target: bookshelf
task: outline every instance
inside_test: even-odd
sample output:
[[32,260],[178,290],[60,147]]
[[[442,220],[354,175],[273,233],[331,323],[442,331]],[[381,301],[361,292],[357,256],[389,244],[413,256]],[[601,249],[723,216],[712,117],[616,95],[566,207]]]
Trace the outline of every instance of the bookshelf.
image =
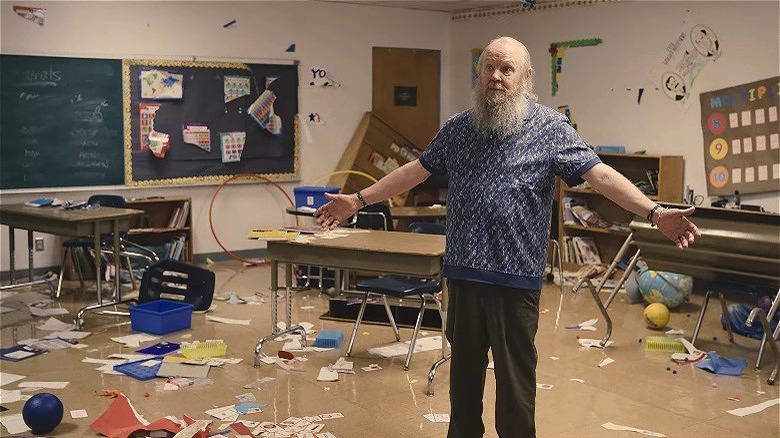
[[186,262],[191,262],[193,246],[191,210],[191,199],[187,197],[167,197],[165,198],[142,198],[127,200],[127,207],[144,211],[144,214],[131,219],[127,238],[131,241],[147,247],[158,253],[162,259],[166,256]]
[[[569,187],[562,183],[558,192],[558,228],[559,243],[564,253],[566,243],[576,237],[583,237],[594,242],[601,258],[601,262],[607,264],[614,258],[630,231],[627,227],[632,218],[632,214],[624,210],[591,188]],[[634,154],[598,154],[602,161],[614,168],[633,182],[645,181],[650,185],[649,176],[654,176],[655,194],[648,194],[648,198],[661,202],[681,202],[683,195],[683,156],[669,156]],[[592,224],[584,225],[577,220],[571,222],[571,216],[567,216],[567,198],[577,198],[587,205],[587,209],[595,213],[613,227],[599,227]],[[577,267],[579,263],[573,260],[566,263],[571,267]],[[618,226],[623,223],[624,227]]]

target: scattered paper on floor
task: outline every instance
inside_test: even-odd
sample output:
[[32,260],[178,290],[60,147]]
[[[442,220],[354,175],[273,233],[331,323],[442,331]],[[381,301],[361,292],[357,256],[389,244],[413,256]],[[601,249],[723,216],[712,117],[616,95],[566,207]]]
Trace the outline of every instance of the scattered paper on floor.
[[751,406],[729,410],[726,412],[733,415],[742,417],[748,415],[757,413],[775,405],[780,404],[780,398],[770,400]]

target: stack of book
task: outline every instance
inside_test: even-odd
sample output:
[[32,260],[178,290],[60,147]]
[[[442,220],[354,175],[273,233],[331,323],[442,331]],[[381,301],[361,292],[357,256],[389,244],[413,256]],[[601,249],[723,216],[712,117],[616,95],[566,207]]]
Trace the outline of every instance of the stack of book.
[[563,254],[564,261],[587,265],[601,264],[602,263],[599,251],[593,238],[581,236],[564,236],[563,241],[564,245]]

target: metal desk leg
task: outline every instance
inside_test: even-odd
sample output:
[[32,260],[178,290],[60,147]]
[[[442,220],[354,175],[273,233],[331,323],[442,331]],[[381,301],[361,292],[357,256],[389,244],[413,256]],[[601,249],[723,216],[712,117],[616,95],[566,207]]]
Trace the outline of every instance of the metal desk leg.
[[761,322],[767,341],[774,352],[775,360],[774,368],[767,380],[767,384],[774,385],[777,374],[780,367],[780,350],[778,349],[777,342],[774,338],[769,321],[768,321],[762,308],[754,308],[745,322],[748,327],[752,326],[756,317],[758,316]]
[[433,384],[438,367],[445,363],[451,359],[451,354],[446,354],[446,332],[447,310],[442,302],[443,301],[448,300],[447,285],[446,281],[442,280],[442,300],[436,300],[440,312],[442,323],[442,330],[441,334],[442,338],[442,350],[441,348],[442,357],[435,362],[431,367],[428,374],[428,382],[426,391],[426,395],[430,396],[434,396],[434,389]]
[[33,281],[34,259],[34,239],[32,230],[27,230],[28,252],[28,281],[31,282]]
[[710,297],[713,292],[712,290],[708,290],[705,294],[702,305],[692,337],[691,343],[695,345],[697,340],[698,335],[700,330]]
[[29,255],[28,268],[28,278],[26,282],[17,284],[15,276],[15,228],[8,225],[9,235],[9,270],[10,280],[8,285],[0,286],[0,291],[10,289],[21,287],[25,287],[42,284],[46,284],[51,289],[52,299],[54,296],[54,289],[49,277],[38,280],[33,280],[34,260],[33,262],[34,244],[33,231],[28,230],[28,251]]
[[9,259],[10,281],[10,285],[15,285],[15,228],[11,226],[8,227],[9,235]]
[[[780,304],[780,290],[778,290],[767,314],[767,320],[773,319],[777,311]],[[760,369],[760,364],[762,359],[766,344],[768,340],[767,336],[765,335],[762,340],[761,343],[756,361],[755,368],[756,370]],[[775,330],[772,334],[772,339],[777,339],[780,334],[780,324],[775,329]]]
[[301,334],[301,344],[304,349],[307,345],[306,332],[302,326],[298,325],[290,328],[291,320],[292,298],[290,292],[292,281],[292,268],[291,264],[285,264],[285,273],[286,281],[285,290],[287,330],[279,331],[277,326],[278,320],[278,307],[277,303],[278,279],[278,262],[271,260],[271,298],[272,330],[270,334],[260,339],[257,343],[254,350],[254,367],[259,367],[261,362],[260,357],[262,346],[267,341],[286,334],[296,332]]

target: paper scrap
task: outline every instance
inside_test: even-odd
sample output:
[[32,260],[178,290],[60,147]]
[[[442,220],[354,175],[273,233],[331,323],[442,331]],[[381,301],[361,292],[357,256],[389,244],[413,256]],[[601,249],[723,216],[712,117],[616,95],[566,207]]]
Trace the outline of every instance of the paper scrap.
[[610,358],[605,358],[599,362],[598,367],[603,367],[612,363],[615,362],[614,359]]
[[160,132],[153,130],[148,135],[149,142],[148,147],[152,152],[155,157],[160,158],[164,158],[170,148],[170,134]]
[[632,427],[619,425],[609,422],[602,424],[602,427],[609,430],[620,431],[626,431],[635,432],[639,433],[643,435],[655,437],[662,438],[666,437],[666,435],[651,431]]
[[37,326],[38,329],[46,331],[69,331],[76,329],[75,324],[71,324],[65,323],[51,316],[44,324]]
[[317,381],[325,381],[327,382],[338,381],[339,377],[337,372],[332,370],[327,367],[322,367],[317,377]]
[[14,5],[13,9],[19,16],[39,25],[44,26],[47,9],[45,8]]
[[568,326],[564,328],[566,329],[570,329],[588,331],[595,331],[596,329],[597,328],[593,326],[598,322],[598,319],[592,319],[585,321],[573,326]]
[[72,419],[74,419],[87,418],[88,416],[87,411],[84,409],[80,409],[78,410],[71,410],[70,413]]
[[141,333],[117,337],[112,337],[111,340],[125,345],[125,347],[132,348],[136,348],[140,347],[140,344],[144,342],[153,341],[159,339],[159,336],[154,336],[149,334]]
[[430,421],[434,423],[449,423],[450,421],[450,415],[448,414],[441,414],[429,413],[427,414],[423,414],[423,417]]
[[21,400],[22,395],[21,394],[21,390],[10,390],[0,389],[0,403],[5,404],[16,402]]
[[[583,347],[591,347],[602,348],[601,344],[603,340],[599,339],[599,340],[595,339],[581,338],[577,342]],[[608,340],[604,346],[604,348],[608,347],[614,344],[614,341]]]
[[12,374],[13,373],[0,372],[0,386],[4,386],[11,383],[15,382],[19,380],[25,379],[27,376]]
[[780,398],[769,400],[764,402],[751,406],[728,410],[727,413],[737,416],[741,417],[760,412],[766,409],[775,405],[780,404]]
[[18,386],[22,388],[35,388],[58,389],[63,389],[67,387],[70,382],[64,381],[30,381],[26,382],[21,382]]
[[244,320],[219,317],[208,315],[206,317],[207,322],[208,321],[218,322],[222,323],[238,325],[250,325],[251,320]]
[[21,414],[14,414],[0,417],[0,421],[6,428],[10,434],[20,434],[30,430],[24,421]]
[[[397,342],[384,346],[368,349],[368,353],[375,354],[385,357],[390,357],[406,355],[409,349],[409,341],[404,342]],[[442,348],[442,339],[440,335],[423,338],[419,338],[415,344],[414,353],[428,351]]]

